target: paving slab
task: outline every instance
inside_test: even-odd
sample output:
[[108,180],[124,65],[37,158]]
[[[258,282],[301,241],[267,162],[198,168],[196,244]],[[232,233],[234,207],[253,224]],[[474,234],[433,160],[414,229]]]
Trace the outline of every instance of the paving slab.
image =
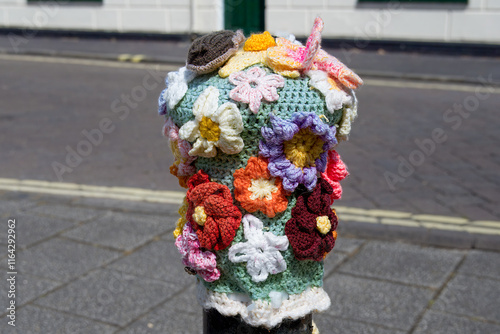
[[[15,297],[16,305],[19,306],[26,304],[26,303],[35,299],[62,284],[61,282],[54,280],[35,276],[23,273],[18,273],[16,276],[16,288]],[[6,279],[2,279],[0,286],[0,295],[1,305],[8,305],[9,301],[8,296],[9,285]],[[7,269],[2,269],[2,273],[7,273]],[[2,308],[1,314],[5,313],[5,309]],[[4,278],[8,278],[9,276],[5,274]]]
[[500,253],[496,252],[479,251],[475,250],[470,250],[465,259],[465,260],[459,268],[458,272],[465,275],[471,275],[489,277],[497,280],[500,276]]
[[22,210],[36,205],[36,202],[32,201],[28,199],[23,199],[21,200],[2,200],[0,204],[0,216],[3,217],[10,217],[8,218],[14,217]]
[[330,274],[338,268],[339,264],[343,262],[348,256],[347,254],[338,252],[335,252],[335,248],[333,251],[328,254],[324,261],[324,276],[326,277],[330,275]]
[[339,236],[335,242],[335,246],[333,251],[346,253],[350,254],[353,253],[361,247],[361,245],[367,240],[352,238],[350,238]]
[[5,318],[0,321],[0,332],[7,334],[92,334],[96,333],[101,334],[113,334],[117,329],[116,327],[65,313],[59,312],[45,308],[37,307],[39,306],[28,305],[17,312],[16,317],[16,326],[14,327],[7,324],[7,319]]
[[[61,232],[78,224],[76,221],[66,219],[54,218],[30,214],[17,214],[11,217],[16,220],[16,246],[18,249],[25,248],[39,241],[47,238]],[[0,240],[7,240],[7,229],[2,229],[0,232]]]
[[102,217],[63,234],[68,237],[118,249],[125,250],[131,250],[145,243],[154,237],[171,229],[173,230],[172,226],[166,222],[164,218],[160,216],[144,215],[129,213],[110,212]]
[[52,205],[43,205],[35,207],[29,210],[28,211],[34,214],[38,214],[55,217],[74,220],[80,222],[89,220],[105,214],[105,211],[98,210],[89,208],[83,208],[74,206],[64,205]]
[[336,273],[326,279],[324,285],[325,290],[329,293],[332,303],[330,308],[327,312],[330,316],[354,319],[364,323],[373,324],[399,330],[409,330],[417,318],[419,313],[422,312],[432,297],[433,293],[430,289],[409,286],[395,283],[366,279]]
[[369,241],[362,249],[362,250],[340,268],[340,272],[400,282],[415,285],[433,288],[437,288],[444,284],[449,276],[463,256],[461,252],[450,250],[432,248],[400,243],[376,241]]
[[44,242],[22,252],[18,253],[18,272],[25,273],[58,281],[63,282],[79,276],[120,256],[120,252],[87,245],[77,242],[60,238],[56,238],[48,242]]
[[354,320],[345,319],[338,317],[334,317],[330,315],[325,313],[316,314],[312,317],[317,326],[320,333],[331,334],[346,334],[351,333],[374,334],[403,334],[407,332],[391,329],[385,328],[371,324],[362,323]]
[[500,300],[497,292],[500,291],[500,280],[481,277],[459,274],[452,279],[434,304],[432,309],[453,313],[470,317],[492,321],[500,324]]
[[[462,231],[457,231],[434,229],[429,229],[425,236],[425,239],[422,243],[433,245],[437,245],[446,247],[459,248],[469,249],[474,247],[477,243],[478,237],[482,237],[481,235],[477,235],[470,233]],[[496,248],[498,249],[498,244]],[[498,240],[498,238],[495,239]]]
[[189,289],[183,292],[149,313],[139,319],[117,334],[163,334],[168,333],[191,334],[201,334],[203,330],[202,309],[198,304],[196,300],[195,289],[193,285]]
[[439,312],[428,311],[421,320],[413,334],[426,334],[430,333],[435,334],[473,334],[500,333],[500,326],[494,324],[483,322],[468,318]]
[[154,241],[134,252],[112,263],[109,267],[117,270],[136,275],[169,282],[173,283],[179,286],[184,286],[192,282],[191,277],[185,272],[180,255],[175,245],[173,240],[167,240],[163,239],[158,241]]
[[500,244],[499,240],[498,235],[485,235],[487,234],[480,235],[478,234],[475,239],[474,246],[474,247],[478,249],[489,250],[500,251]]
[[153,307],[160,304],[174,294],[177,287],[173,284],[128,274],[114,270],[99,269],[79,279],[35,302],[36,305],[45,306],[108,323],[123,326],[149,311]]
[[193,314],[182,311],[182,309],[172,310],[166,310],[160,309],[156,312],[149,313],[145,318],[144,318],[116,334],[162,334],[166,333],[187,334],[203,334],[203,324],[202,311],[198,314]]

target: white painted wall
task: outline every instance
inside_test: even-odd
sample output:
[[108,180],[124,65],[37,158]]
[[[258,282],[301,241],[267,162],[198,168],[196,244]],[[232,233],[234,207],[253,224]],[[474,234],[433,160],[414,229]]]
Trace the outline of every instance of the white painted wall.
[[[223,13],[222,0],[103,0],[102,4],[89,3],[85,4],[74,4],[63,1],[53,0],[50,5],[38,4],[27,4],[27,0],[0,0],[0,26],[7,27],[26,27],[32,29],[62,29],[95,30],[130,32],[179,33],[188,33],[192,30],[196,32],[209,32],[223,28]],[[194,9],[191,17],[190,8]]]
[[[500,43],[500,0],[470,0],[466,6],[446,4],[399,4],[396,0],[386,4],[360,4],[355,0],[266,0],[266,25],[268,30],[274,33],[289,32],[299,36],[308,36],[314,19],[318,15],[325,20],[324,37],[366,40],[389,39],[422,41]],[[197,32],[204,33],[223,28],[223,0],[104,0],[102,5],[90,4],[61,4],[65,1],[53,0],[50,5],[31,4],[27,6],[27,0],[0,0],[0,27],[25,27],[31,29],[68,29],[129,32],[179,33]]]
[[287,30],[294,34],[301,36],[308,36],[315,16],[321,16],[325,22],[323,37],[344,38],[367,40],[388,39],[420,41],[500,43],[500,0],[469,0],[467,5],[443,4],[406,4],[393,1],[385,4],[379,3],[374,4],[360,3],[355,0],[267,0],[266,23],[268,30],[275,33]]

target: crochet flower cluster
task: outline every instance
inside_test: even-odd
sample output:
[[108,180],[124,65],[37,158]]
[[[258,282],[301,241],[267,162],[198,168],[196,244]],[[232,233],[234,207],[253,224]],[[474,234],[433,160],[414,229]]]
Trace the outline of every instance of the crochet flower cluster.
[[[317,18],[305,46],[294,40],[273,37],[269,32],[253,35],[246,40],[241,32],[221,31],[204,36],[194,41],[189,52],[186,66],[167,75],[167,87],[159,97],[159,113],[166,116],[164,135],[168,138],[175,159],[170,171],[187,190],[174,234],[186,270],[226,292],[234,288],[245,289],[251,284],[259,284],[255,291],[273,300],[275,295],[286,296],[293,288],[289,281],[272,290],[265,290],[262,283],[288,279],[298,267],[317,268],[336,243],[338,218],[331,206],[343,193],[339,182],[348,175],[347,169],[335,149],[339,141],[347,138],[357,105],[353,90],[363,82],[354,72],[321,48],[322,19]],[[311,102],[305,96],[313,96],[317,100]]]

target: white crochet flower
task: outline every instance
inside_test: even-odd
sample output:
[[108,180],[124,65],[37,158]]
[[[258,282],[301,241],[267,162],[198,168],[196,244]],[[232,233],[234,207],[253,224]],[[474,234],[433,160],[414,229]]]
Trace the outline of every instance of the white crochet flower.
[[346,141],[351,130],[351,124],[357,116],[358,101],[353,91],[352,95],[353,99],[353,103],[348,105],[344,108],[343,115],[342,119],[340,123],[340,127],[337,132],[337,139]]
[[277,236],[270,232],[263,232],[263,222],[251,214],[246,214],[242,220],[244,228],[244,235],[248,242],[239,243],[234,245],[229,249],[228,256],[230,260],[235,263],[242,262],[247,262],[247,271],[255,282],[261,282],[266,280],[269,274],[276,274],[285,271],[287,267],[286,262],[280,252],[288,248],[289,242],[286,236]]
[[196,73],[190,70],[185,67],[181,67],[178,71],[168,72],[166,81],[167,85],[167,89],[163,91],[164,96],[163,97],[167,103],[168,110],[174,109],[175,107],[184,96],[188,89],[188,83],[196,77]]
[[244,146],[243,140],[239,135],[243,129],[243,124],[240,112],[235,103],[227,102],[218,107],[219,94],[219,90],[213,86],[209,86],[200,95],[195,102],[192,111],[195,119],[184,124],[179,131],[179,137],[190,142],[194,142],[193,147],[188,153],[192,156],[199,156],[209,158],[217,156],[216,146],[227,154],[235,154],[240,152]]
[[328,75],[326,72],[317,70],[312,70],[307,72],[310,79],[309,84],[318,90],[324,95],[326,104],[328,109],[330,113],[334,113],[337,110],[341,109],[345,105],[351,105],[353,101],[352,102],[352,97],[348,93],[341,89],[337,89],[333,87]]
[[351,124],[357,116],[357,107],[358,103],[353,90],[345,87],[338,87],[336,83],[330,78],[326,72],[317,70],[311,70],[306,73],[310,79],[310,85],[320,91],[324,95],[327,108],[330,113],[334,113],[335,111],[343,108],[343,114],[337,134],[338,140],[346,140],[351,129]]

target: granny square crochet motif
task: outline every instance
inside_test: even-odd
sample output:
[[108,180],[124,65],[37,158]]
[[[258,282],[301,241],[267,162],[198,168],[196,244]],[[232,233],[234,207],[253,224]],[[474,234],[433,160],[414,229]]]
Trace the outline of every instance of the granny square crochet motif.
[[194,41],[188,54],[186,66],[167,74],[166,86],[159,98],[159,114],[166,118],[163,130],[176,160],[169,170],[187,190],[174,233],[176,244],[187,272],[196,276],[198,281],[198,298],[204,309],[214,308],[224,316],[240,316],[249,325],[273,328],[286,319],[298,319],[312,312],[324,311],[331,303],[323,288],[323,260],[336,244],[338,217],[331,204],[341,197],[342,189],[339,182],[349,174],[335,147],[341,141],[346,140],[357,111],[357,101],[353,90],[363,83],[358,76],[333,56],[321,49],[322,20],[317,18],[305,46],[293,38],[274,37],[268,32],[253,35],[246,39],[241,31],[218,31],[202,37]]

